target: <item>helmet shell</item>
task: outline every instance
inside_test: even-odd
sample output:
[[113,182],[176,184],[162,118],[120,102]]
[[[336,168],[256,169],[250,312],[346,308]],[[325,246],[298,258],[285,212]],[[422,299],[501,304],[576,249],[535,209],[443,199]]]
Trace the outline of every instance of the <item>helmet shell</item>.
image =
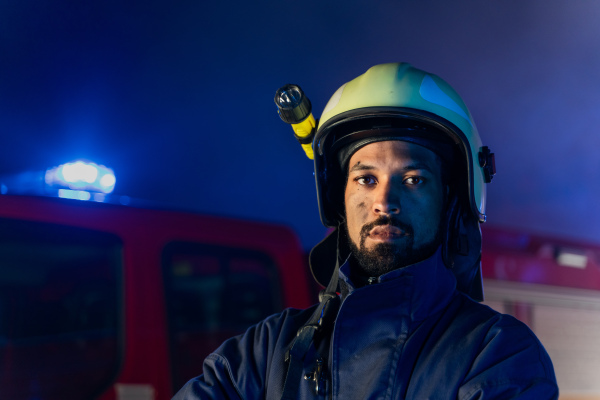
[[476,126],[468,109],[458,93],[446,82],[437,76],[413,67],[407,63],[389,63],[374,66],[362,75],[343,85],[334,93],[323,111],[313,145],[315,156],[315,175],[320,214],[323,225],[333,227],[338,226],[340,219],[339,211],[328,192],[332,182],[344,179],[331,165],[333,154],[328,153],[335,145],[336,138],[327,137],[334,128],[362,118],[394,117],[418,122],[430,126],[443,133],[456,143],[466,162],[467,172],[464,198],[468,198],[470,211],[475,218],[481,222],[485,221],[485,208],[486,192],[483,169],[478,160],[482,145]]

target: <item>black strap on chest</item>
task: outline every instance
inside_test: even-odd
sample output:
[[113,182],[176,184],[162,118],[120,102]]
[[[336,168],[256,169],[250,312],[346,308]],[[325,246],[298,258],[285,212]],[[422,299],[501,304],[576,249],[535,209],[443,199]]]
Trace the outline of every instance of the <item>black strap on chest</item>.
[[308,322],[299,329],[296,337],[286,355],[286,361],[288,368],[285,380],[281,400],[297,400],[298,387],[302,379],[303,366],[305,357],[312,343],[320,339],[320,336],[325,332],[327,327],[334,323],[341,301],[336,292],[338,283],[338,279],[339,265],[336,265],[332,278],[327,288],[319,294],[320,304],[312,315]]

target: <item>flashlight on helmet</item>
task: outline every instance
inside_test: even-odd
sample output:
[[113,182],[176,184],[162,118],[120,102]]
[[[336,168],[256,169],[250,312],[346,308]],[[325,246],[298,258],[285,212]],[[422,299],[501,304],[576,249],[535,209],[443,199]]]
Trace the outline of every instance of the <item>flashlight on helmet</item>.
[[292,126],[296,138],[300,143],[308,158],[312,160],[314,158],[312,144],[316,130],[316,121],[312,113],[312,107],[310,102],[302,90],[298,85],[288,84],[277,90],[274,100],[278,108],[278,112],[281,119]]

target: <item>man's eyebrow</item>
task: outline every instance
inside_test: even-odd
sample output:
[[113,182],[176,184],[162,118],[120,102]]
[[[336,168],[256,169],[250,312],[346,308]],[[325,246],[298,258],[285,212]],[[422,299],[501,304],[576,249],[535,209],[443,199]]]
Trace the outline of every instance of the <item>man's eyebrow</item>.
[[[421,170],[425,170],[429,172],[433,172],[431,167],[428,164],[420,162],[414,162],[401,168],[405,171]],[[358,163],[350,168],[349,173],[357,171],[376,170],[374,169],[378,169],[374,166],[358,162]]]
[[377,169],[373,166],[371,166],[366,164],[362,164],[359,162],[350,168],[349,172],[360,171]]
[[403,170],[409,171],[414,170],[425,170],[429,172],[433,172],[432,169],[428,164],[419,162],[415,162],[404,167]]

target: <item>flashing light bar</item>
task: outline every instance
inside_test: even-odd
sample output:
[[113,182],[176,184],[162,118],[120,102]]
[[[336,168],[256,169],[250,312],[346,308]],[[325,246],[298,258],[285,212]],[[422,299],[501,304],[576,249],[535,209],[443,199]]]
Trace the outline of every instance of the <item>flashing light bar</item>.
[[[76,161],[60,165],[47,170],[45,174],[45,181],[47,185],[60,187],[74,191],[88,192],[99,192],[105,194],[111,193],[114,189],[116,179],[113,170],[104,166],[92,162]],[[87,197],[83,194],[74,195],[70,192],[63,191],[66,197],[84,199],[78,196]]]
[[63,198],[73,199],[80,200],[90,200],[91,197],[91,193],[87,191],[79,190],[63,189],[59,189],[58,192],[58,197]]

